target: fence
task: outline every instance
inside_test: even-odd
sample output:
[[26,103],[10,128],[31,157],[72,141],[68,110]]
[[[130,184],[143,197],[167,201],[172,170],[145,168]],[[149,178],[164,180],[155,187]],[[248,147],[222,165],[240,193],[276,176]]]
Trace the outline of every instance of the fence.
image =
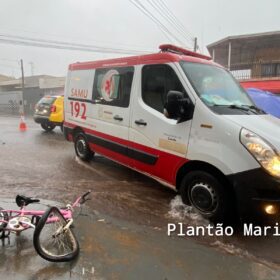
[[12,91],[10,92],[0,92],[0,114],[19,115],[20,109],[20,105],[22,101],[22,92],[20,91]]
[[246,62],[233,65],[231,65],[230,70],[236,79],[241,80],[251,79],[272,78],[279,78],[280,80],[280,60],[274,60],[272,61],[261,61],[250,63],[246,63]]

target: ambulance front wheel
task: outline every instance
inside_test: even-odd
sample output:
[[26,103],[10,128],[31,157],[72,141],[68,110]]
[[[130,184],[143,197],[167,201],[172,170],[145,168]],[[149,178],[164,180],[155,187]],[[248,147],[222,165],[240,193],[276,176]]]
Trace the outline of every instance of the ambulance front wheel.
[[231,205],[229,195],[226,191],[223,182],[209,173],[202,171],[192,171],[186,175],[182,181],[180,188],[180,192],[183,202],[192,206],[204,217],[215,223],[219,222],[222,223],[227,221],[229,217],[230,205]]
[[75,136],[74,144],[75,148],[76,155],[82,160],[85,161],[89,161],[93,158],[94,154],[90,149],[88,142],[85,135],[81,132],[76,135]]

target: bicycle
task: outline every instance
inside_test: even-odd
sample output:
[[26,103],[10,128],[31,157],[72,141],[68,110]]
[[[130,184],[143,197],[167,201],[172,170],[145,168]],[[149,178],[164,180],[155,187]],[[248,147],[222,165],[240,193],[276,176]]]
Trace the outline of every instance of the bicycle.
[[36,210],[26,210],[26,206],[33,203],[40,203],[39,199],[32,198],[21,195],[16,195],[16,205],[21,208],[17,210],[4,209],[0,206],[0,238],[4,238],[9,237],[10,233],[14,233],[18,235],[22,232],[31,228],[34,228],[33,240],[33,244],[36,251],[40,256],[46,260],[53,262],[63,262],[70,261],[77,257],[79,253],[79,244],[71,228],[73,221],[73,213],[75,208],[85,203],[90,198],[87,198],[91,191],[89,191],[80,196],[71,204],[67,204],[66,207],[60,208],[53,206],[49,207],[46,211]]

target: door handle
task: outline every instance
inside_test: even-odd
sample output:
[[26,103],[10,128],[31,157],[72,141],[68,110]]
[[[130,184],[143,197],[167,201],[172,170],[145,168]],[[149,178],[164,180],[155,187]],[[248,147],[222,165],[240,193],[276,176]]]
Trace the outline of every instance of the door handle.
[[118,115],[116,115],[113,117],[115,120],[122,121],[123,121],[123,118]]
[[144,120],[140,119],[141,120],[135,120],[135,124],[140,125],[146,126],[147,124]]

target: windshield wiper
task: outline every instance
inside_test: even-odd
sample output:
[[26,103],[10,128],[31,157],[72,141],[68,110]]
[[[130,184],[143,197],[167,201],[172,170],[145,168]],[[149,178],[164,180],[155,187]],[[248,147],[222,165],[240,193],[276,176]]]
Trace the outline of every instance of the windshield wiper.
[[215,104],[212,106],[217,107],[224,107],[233,109],[237,109],[243,111],[245,111],[248,115],[250,110],[251,112],[250,108],[240,106],[233,104],[226,105],[222,104],[224,105],[220,104]]
[[258,107],[254,105],[241,105],[246,108],[250,108],[250,109],[255,111],[259,113],[266,114],[266,112]]
[[265,112],[253,105],[238,105],[234,104],[224,105],[216,104],[213,106],[221,107],[225,107],[233,109],[241,110],[247,112],[248,115],[249,113],[250,112],[251,112],[255,114],[261,113],[265,113]]

